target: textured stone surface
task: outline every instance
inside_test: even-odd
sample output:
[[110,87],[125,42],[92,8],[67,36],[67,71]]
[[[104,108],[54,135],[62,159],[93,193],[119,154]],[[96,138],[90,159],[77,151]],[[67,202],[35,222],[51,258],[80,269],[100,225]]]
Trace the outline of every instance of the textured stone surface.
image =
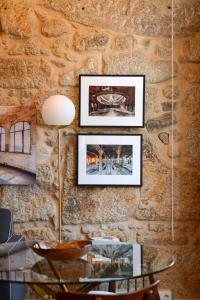
[[169,127],[172,125],[172,114],[170,113],[164,113],[166,114],[162,114],[160,117],[148,120],[146,123],[147,129],[149,131],[159,130],[164,128]]
[[172,49],[159,46],[156,46],[155,49],[155,55],[156,55],[163,59],[170,59],[171,56],[172,58]]
[[88,33],[83,35],[80,34],[76,36],[76,40],[75,45],[76,43],[76,49],[80,51],[89,50],[103,50],[108,47],[109,43],[109,36],[106,34],[96,34],[90,35],[92,34]]
[[121,0],[115,0],[107,1],[103,0],[99,2],[98,0],[85,0],[81,2],[77,0],[73,1],[73,5],[70,1],[61,0],[59,1],[44,0],[43,3],[45,7],[51,8],[63,13],[68,20],[80,22],[82,24],[92,26],[99,26],[105,28],[113,29],[119,31],[134,33],[147,36],[155,36],[164,35],[169,36],[171,33],[171,1],[166,0],[162,2],[158,0],[152,0],[150,4],[149,0],[131,2],[127,0],[124,0],[122,6]]
[[200,20],[199,15],[200,17],[200,9],[198,1],[194,0],[175,0],[174,3],[174,14],[173,12],[174,18],[174,31],[175,35],[180,36],[184,36],[191,35],[191,33],[200,31],[199,30]]
[[158,89],[155,87],[154,87],[147,85],[145,89],[145,120],[149,119],[147,118],[152,118],[152,112],[159,112],[159,106],[156,101],[155,103],[155,98],[158,99]]
[[183,47],[184,59],[188,62],[196,62],[196,63],[200,62],[200,47],[198,38],[194,38],[189,40],[188,40],[184,42]]
[[73,71],[71,72],[65,73],[61,75],[60,74],[59,83],[61,86],[75,86],[77,84],[77,80],[76,80],[74,72]]
[[[128,54],[123,54],[115,55],[113,54],[105,58],[105,73],[110,74],[145,74],[147,82],[154,83],[165,81],[173,77],[172,76],[171,61],[161,60],[151,63],[153,62],[140,51],[132,52],[132,55]],[[176,72],[176,66],[175,69]]]
[[178,97],[179,93],[178,87],[174,85],[172,90],[172,86],[170,85],[168,86],[166,86],[163,90],[162,92],[165,97],[169,99],[172,99],[172,97],[175,99]]
[[185,246],[186,247],[182,247],[174,254],[176,254],[177,260],[176,267],[177,271],[183,271],[191,276],[198,275],[200,271],[200,260],[197,247],[195,250],[195,248],[191,249],[191,247]]
[[200,168],[200,159],[199,161],[200,153],[200,121],[196,122],[191,122],[185,129],[184,135],[184,139],[182,143],[183,147],[182,152],[184,163],[187,167]]
[[52,53],[57,56],[59,57],[63,57],[63,55],[67,53],[67,48],[68,50],[71,44],[71,35],[65,35],[63,36],[61,37],[63,38],[57,39],[53,42],[51,49],[52,47]]
[[44,185],[50,186],[52,184],[53,178],[53,174],[51,166],[48,164],[40,164],[37,170],[37,182]]
[[41,60],[40,61],[36,60],[27,60],[23,59],[23,60],[11,58],[6,59],[4,58],[0,58],[0,87],[7,88],[40,88],[45,85],[46,82],[51,73],[51,70],[49,66],[45,61]]
[[176,102],[171,103],[173,102],[163,102],[161,103],[162,111],[166,112],[167,111],[172,111],[172,107],[174,111],[176,108]]
[[88,187],[74,186],[73,182],[68,181],[64,186],[63,216],[63,220],[64,224],[69,224],[74,222],[77,224],[86,222],[97,223],[113,222],[117,219],[118,221],[122,221],[126,220],[133,214],[135,203],[135,188],[118,188],[118,192],[116,195],[115,191],[108,187],[107,188],[99,187]]
[[157,156],[155,152],[155,150],[151,141],[147,139],[144,139],[143,144],[143,157],[145,160],[149,160],[153,162],[157,160]]
[[126,36],[122,35],[124,36],[117,36],[114,41],[112,47],[113,50],[118,51],[132,51],[132,50],[134,47],[135,40],[134,40],[133,36],[129,35],[124,35]]
[[42,31],[43,35],[44,35],[48,37],[56,37],[60,36],[65,33],[67,33],[71,30],[68,27],[68,26],[65,21],[59,18],[57,19],[51,19],[45,22],[42,27]]
[[[143,187],[140,193],[140,201],[135,214],[138,220],[170,220],[170,203],[171,191],[168,189],[168,185],[170,185],[170,172],[167,168],[163,167],[157,162],[144,161],[143,166],[143,173],[144,171],[143,180]],[[160,187],[158,192],[158,186]],[[145,179],[148,178],[148,181]]]
[[[33,221],[48,221],[49,218],[56,219],[56,209],[55,204],[52,200],[50,195],[47,194],[47,190],[43,189],[42,186],[33,185],[29,187],[11,186],[4,187],[3,194],[1,198],[0,203],[1,207],[11,207],[14,214],[14,218],[15,222],[23,223]],[[10,203],[10,199],[12,199],[12,203]]]
[[169,134],[166,132],[161,132],[161,134],[160,132],[158,136],[159,138],[162,142],[163,143],[166,145],[170,144],[169,143]]
[[[200,216],[200,210],[198,202],[199,201],[200,193],[200,175],[198,172],[194,172],[185,170],[176,170],[174,178],[174,203],[175,207],[174,208],[175,218],[181,221],[181,220],[187,222],[185,221],[199,220]],[[183,199],[183,201],[179,201],[179,199]]]
[[184,77],[189,83],[200,83],[200,66],[199,64],[195,65],[191,64],[189,65],[187,64],[184,69],[183,71]]
[[100,71],[100,67],[99,58],[97,57],[92,57],[88,58],[85,62],[84,66],[80,68],[80,69],[75,72],[75,76],[77,81],[78,81],[78,78],[80,74],[97,74],[101,73]]
[[200,97],[200,87],[198,86],[193,86],[195,87],[188,88],[185,93],[186,96],[185,97],[183,100],[183,109],[184,113],[186,113],[193,118],[197,119],[198,121],[199,117],[199,113]]
[[51,60],[51,63],[55,65],[55,66],[59,68],[63,68],[68,66],[68,63],[64,62],[66,61],[58,60]]
[[21,234],[27,238],[27,239],[32,240],[39,240],[54,241],[56,238],[54,234],[53,233],[50,228],[46,227],[41,227],[37,228],[37,227],[30,226],[30,228],[29,228],[18,230],[18,234]]
[[18,44],[13,47],[9,50],[9,54],[12,55],[43,55],[47,56],[50,53],[46,47],[44,47],[40,41],[36,40],[33,39],[33,40],[26,42],[22,44]]
[[33,10],[34,9],[25,2],[27,1],[23,1],[17,0],[19,1],[8,0],[10,1],[3,1],[0,5],[1,11],[0,9],[1,24],[2,30],[6,33],[11,34],[17,37],[22,38],[28,38],[32,36],[34,31],[35,21]]

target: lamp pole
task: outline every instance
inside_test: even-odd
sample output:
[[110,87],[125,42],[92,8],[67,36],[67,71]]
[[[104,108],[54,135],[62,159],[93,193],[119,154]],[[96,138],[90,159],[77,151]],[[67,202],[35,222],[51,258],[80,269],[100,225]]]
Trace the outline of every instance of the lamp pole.
[[62,241],[61,225],[62,223],[62,194],[61,179],[60,162],[61,154],[60,156],[61,150],[61,128],[58,128],[58,177],[59,193],[59,243],[63,242]]

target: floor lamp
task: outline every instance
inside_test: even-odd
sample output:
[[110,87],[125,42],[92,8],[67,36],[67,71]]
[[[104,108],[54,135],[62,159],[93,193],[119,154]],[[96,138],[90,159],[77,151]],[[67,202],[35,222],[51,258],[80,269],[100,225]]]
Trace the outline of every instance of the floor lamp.
[[61,224],[62,226],[62,193],[61,178],[60,161],[61,129],[69,125],[73,122],[75,115],[75,108],[73,103],[70,99],[65,96],[61,95],[53,95],[48,98],[44,103],[42,109],[42,116],[45,123],[46,124],[50,126],[56,127],[58,130],[58,174],[59,196],[59,243],[63,242],[62,241]]

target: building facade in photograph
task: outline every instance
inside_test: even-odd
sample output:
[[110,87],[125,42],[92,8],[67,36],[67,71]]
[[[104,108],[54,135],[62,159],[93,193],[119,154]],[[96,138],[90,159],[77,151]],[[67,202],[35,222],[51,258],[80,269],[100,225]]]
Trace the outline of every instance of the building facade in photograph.
[[35,182],[36,178],[36,147],[35,136],[36,116],[35,109],[32,107],[2,106],[0,112],[0,185],[15,184],[30,184]]

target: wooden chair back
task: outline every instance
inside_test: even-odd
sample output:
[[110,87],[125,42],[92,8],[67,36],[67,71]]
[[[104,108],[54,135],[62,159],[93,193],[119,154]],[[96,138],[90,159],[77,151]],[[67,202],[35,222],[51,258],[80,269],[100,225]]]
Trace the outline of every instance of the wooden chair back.
[[74,293],[76,292],[71,293],[67,293],[63,292],[57,293],[57,295],[56,299],[59,300],[159,300],[158,290],[157,287],[160,281],[156,281],[156,282],[143,289],[140,289],[134,292],[125,294],[109,294],[111,295],[105,294],[106,295],[100,294],[98,296],[98,292],[97,290],[97,294],[92,294]]

